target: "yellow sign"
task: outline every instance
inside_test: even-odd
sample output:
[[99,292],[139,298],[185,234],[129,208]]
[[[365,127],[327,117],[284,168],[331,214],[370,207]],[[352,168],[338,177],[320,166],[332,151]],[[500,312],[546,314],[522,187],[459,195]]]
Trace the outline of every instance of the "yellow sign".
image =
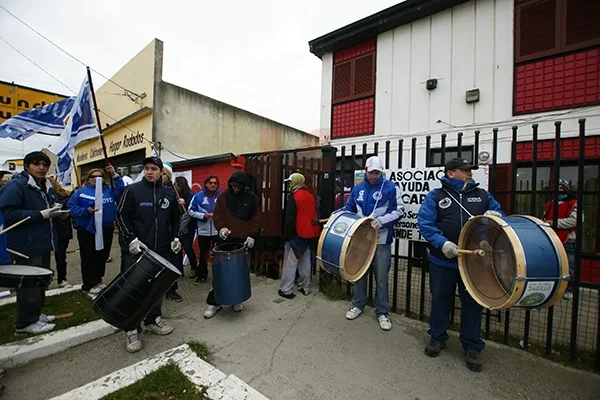
[[60,95],[48,92],[0,81],[0,124],[12,117],[23,112],[62,100],[67,97]]
[[[109,158],[118,155],[145,148],[147,147],[144,134],[143,132],[132,133],[124,134],[122,129],[117,131],[108,133],[103,135],[106,148]],[[100,139],[93,139],[88,142],[76,148],[75,153],[75,161],[78,166],[84,164],[102,159],[104,155]]]

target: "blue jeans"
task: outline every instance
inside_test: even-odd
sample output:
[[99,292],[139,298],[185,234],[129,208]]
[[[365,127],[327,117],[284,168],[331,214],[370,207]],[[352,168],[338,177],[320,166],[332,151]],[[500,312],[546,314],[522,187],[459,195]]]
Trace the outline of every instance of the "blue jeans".
[[[376,316],[384,315],[388,315],[389,309],[388,280],[388,276],[391,265],[391,244],[378,244],[373,260],[370,266],[373,270],[376,283],[375,304]],[[354,284],[354,296],[352,302],[353,307],[356,307],[363,311],[367,302],[368,276],[366,272],[361,279]]]
[[430,263],[430,287],[432,298],[429,335],[431,336],[431,340],[440,343],[445,343],[448,339],[447,330],[450,324],[450,315],[452,311],[454,297],[457,283],[459,288],[459,296],[461,303],[460,340],[465,351],[479,354],[484,349],[485,343],[480,339],[482,315],[482,307],[469,295],[461,278],[458,269],[449,268]]

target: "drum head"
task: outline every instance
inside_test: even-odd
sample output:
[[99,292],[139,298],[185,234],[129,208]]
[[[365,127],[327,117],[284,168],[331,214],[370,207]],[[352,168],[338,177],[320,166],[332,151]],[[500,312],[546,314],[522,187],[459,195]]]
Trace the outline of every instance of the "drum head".
[[377,230],[371,226],[372,219],[364,218],[361,222],[356,224],[353,232],[350,232],[351,235],[345,256],[342,273],[343,278],[351,282],[355,282],[359,280],[368,269],[371,263],[377,247]]
[[27,277],[45,277],[53,275],[53,271],[49,269],[39,267],[23,265],[0,265],[0,275],[2,275],[14,277],[18,277],[22,276]]
[[181,272],[169,261],[155,252],[151,250],[147,249],[142,253],[141,257],[146,257],[153,261],[154,262],[165,267],[178,274],[179,275],[181,275]]
[[223,243],[216,246],[212,249],[213,252],[232,253],[242,252],[246,251],[246,248],[244,244],[239,243],[235,243],[231,242],[233,243]]
[[489,308],[497,308],[505,304],[513,294],[517,273],[517,266],[515,250],[506,229],[501,225],[502,220],[498,218],[476,217],[471,220],[464,226],[459,239],[459,248],[470,250],[483,250],[486,255],[461,255],[458,260],[461,276],[467,288],[477,302]]

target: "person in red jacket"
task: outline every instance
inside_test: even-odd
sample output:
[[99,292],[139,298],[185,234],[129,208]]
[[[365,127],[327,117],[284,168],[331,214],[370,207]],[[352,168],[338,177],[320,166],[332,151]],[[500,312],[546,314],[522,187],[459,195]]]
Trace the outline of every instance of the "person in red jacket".
[[[574,272],[576,240],[577,218],[577,199],[567,193],[570,191],[570,185],[568,181],[560,179],[559,182],[558,215],[556,233],[563,244],[568,257],[569,267],[569,271],[571,279],[566,292],[563,298],[570,301],[573,298],[574,286]],[[553,226],[554,206],[552,199],[546,204],[546,208],[544,214],[544,220]]]
[[316,252],[317,243],[322,229],[318,224],[317,210],[313,193],[305,187],[305,177],[299,173],[293,173],[284,182],[290,182],[291,195],[288,200],[284,226],[284,240],[286,241],[284,257],[284,264],[280,287],[278,292],[281,297],[291,299],[295,297],[293,290],[297,270],[299,274],[299,291],[306,296],[310,293],[311,270],[311,252]]

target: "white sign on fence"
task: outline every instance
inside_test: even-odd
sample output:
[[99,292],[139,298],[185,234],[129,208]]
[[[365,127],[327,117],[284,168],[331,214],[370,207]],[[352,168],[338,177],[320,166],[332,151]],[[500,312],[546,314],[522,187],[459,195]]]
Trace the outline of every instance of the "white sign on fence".
[[[441,187],[441,183],[439,179],[444,176],[444,172],[443,167],[435,167],[433,168],[388,169],[384,171],[388,180],[393,182],[400,187],[404,204],[405,216],[396,223],[394,227],[394,237],[406,240],[424,240],[419,233],[417,217],[420,207],[430,190]],[[487,167],[480,167],[479,170],[473,171],[473,178],[480,183],[480,188],[487,189],[488,185]]]

